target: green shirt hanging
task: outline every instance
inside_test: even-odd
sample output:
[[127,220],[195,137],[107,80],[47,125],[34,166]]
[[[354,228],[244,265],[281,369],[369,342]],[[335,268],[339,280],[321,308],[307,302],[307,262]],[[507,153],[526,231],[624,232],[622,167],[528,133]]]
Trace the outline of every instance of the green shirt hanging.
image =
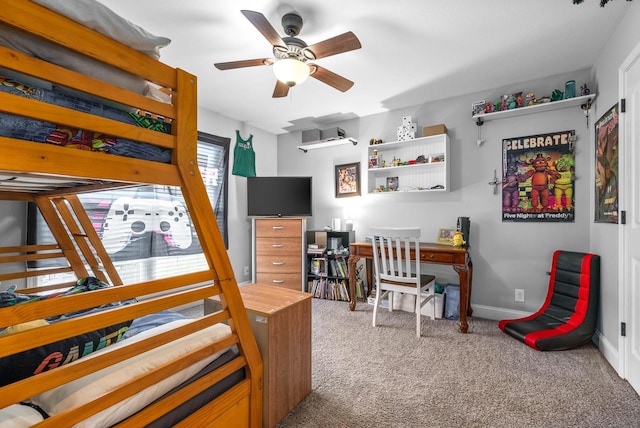
[[234,150],[234,159],[232,173],[234,175],[249,177],[256,177],[255,164],[255,155],[252,142],[253,135],[250,135],[247,140],[243,140],[238,129],[236,131],[236,144]]

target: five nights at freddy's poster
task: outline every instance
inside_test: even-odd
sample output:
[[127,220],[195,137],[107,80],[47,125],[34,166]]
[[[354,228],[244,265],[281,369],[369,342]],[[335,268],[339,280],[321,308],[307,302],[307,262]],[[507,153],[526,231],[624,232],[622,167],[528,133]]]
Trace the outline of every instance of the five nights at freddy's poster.
[[507,222],[573,222],[575,217],[574,190],[575,162],[574,150],[575,138],[575,130],[520,137],[503,139],[502,205],[502,221]]

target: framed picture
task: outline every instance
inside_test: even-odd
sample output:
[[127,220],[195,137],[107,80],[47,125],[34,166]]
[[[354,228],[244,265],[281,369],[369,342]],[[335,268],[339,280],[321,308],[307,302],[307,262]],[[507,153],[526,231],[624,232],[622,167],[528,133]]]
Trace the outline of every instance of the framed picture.
[[335,194],[336,198],[356,196],[360,196],[360,162],[340,165],[335,166]]
[[398,177],[387,177],[386,180],[387,186],[387,190],[390,191],[398,191],[399,181]]
[[454,229],[439,229],[437,240],[437,244],[448,245],[452,246],[453,244],[453,239],[454,233],[458,230]]

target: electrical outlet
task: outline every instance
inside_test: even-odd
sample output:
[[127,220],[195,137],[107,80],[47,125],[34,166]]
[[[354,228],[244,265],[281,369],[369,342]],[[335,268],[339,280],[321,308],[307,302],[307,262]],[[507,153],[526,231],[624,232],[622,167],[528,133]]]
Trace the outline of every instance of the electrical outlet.
[[244,276],[248,276],[250,272],[249,268],[250,270],[249,266],[245,266],[244,269]]
[[522,289],[515,289],[515,302],[524,302],[525,300],[525,291]]

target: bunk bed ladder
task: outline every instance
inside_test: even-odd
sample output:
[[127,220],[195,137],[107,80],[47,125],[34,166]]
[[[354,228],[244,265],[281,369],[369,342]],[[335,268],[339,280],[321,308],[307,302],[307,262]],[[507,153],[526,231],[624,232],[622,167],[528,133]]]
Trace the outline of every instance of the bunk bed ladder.
[[122,285],[122,281],[82,205],[76,194],[75,195],[49,196],[36,197],[35,201],[57,242],[77,277],[81,278],[89,276],[85,263],[91,270],[92,275],[104,282],[114,285]]

